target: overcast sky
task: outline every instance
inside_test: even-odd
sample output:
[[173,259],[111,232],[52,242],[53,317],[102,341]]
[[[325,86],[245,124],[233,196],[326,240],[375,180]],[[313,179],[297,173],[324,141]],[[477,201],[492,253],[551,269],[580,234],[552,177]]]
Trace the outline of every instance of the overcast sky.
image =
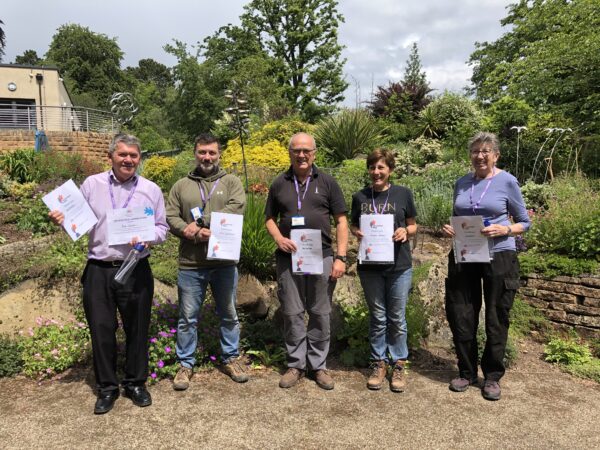
[[[506,7],[515,1],[505,0],[341,0],[338,7],[346,19],[340,28],[339,41],[345,46],[344,55],[347,59],[344,72],[349,84],[345,104],[354,105],[357,100],[369,100],[372,87],[401,79],[412,42],[417,41],[422,62],[431,86],[440,93],[445,89],[457,91],[468,85],[471,71],[466,62],[474,48],[474,43],[495,40],[504,32],[499,22],[507,13]],[[121,50],[125,53],[123,67],[136,65],[141,58],[152,58],[171,67],[176,62],[174,57],[165,53],[162,47],[176,38],[192,46],[228,23],[237,24],[247,0],[108,0],[95,1],[74,0],[1,0],[0,15],[6,35],[4,63],[13,62],[15,57],[28,49],[36,50],[39,56],[44,55],[57,28],[62,24],[75,23],[88,27],[92,31],[116,38]]]

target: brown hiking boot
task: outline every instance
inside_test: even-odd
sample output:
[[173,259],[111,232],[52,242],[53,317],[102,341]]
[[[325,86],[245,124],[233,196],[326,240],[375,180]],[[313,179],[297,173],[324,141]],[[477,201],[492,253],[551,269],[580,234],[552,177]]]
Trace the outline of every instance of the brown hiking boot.
[[390,387],[391,391],[396,392],[404,392],[407,384],[406,377],[405,369],[406,365],[406,361],[398,360],[395,364],[393,368],[392,376],[390,380]]
[[249,378],[247,372],[245,365],[239,358],[232,358],[222,366],[222,371],[227,375],[234,381],[240,383],[247,382]]
[[383,361],[373,361],[370,366],[371,374],[367,382],[368,389],[375,390],[379,390],[382,386],[387,374],[387,364]]
[[332,378],[327,371],[322,369],[315,372],[315,380],[318,386],[326,390],[332,390],[334,387],[334,382]]
[[288,368],[284,375],[280,378],[279,387],[284,388],[289,388],[297,384],[300,379],[304,376],[304,371],[299,369],[293,368]]
[[185,367],[180,365],[180,367],[174,379],[173,384],[173,388],[176,390],[184,390],[188,389],[190,380],[193,374],[193,369]]

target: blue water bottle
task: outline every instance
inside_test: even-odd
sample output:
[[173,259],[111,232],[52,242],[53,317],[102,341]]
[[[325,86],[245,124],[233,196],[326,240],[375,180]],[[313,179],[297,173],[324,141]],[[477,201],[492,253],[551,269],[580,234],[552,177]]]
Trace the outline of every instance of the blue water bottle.
[[121,286],[125,285],[136,266],[140,258],[141,253],[145,247],[142,243],[136,243],[123,262],[119,269],[115,275],[114,280],[115,283]]

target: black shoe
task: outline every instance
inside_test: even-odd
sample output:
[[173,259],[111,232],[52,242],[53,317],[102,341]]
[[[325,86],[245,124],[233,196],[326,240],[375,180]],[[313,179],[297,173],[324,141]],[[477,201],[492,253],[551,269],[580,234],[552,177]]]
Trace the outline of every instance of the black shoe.
[[110,392],[106,394],[99,394],[94,408],[94,414],[104,414],[110,411],[113,407],[116,400],[119,396],[119,391],[115,390]]
[[140,407],[148,406],[152,404],[151,396],[145,386],[135,386],[129,385],[124,387],[124,395],[132,400],[134,404]]

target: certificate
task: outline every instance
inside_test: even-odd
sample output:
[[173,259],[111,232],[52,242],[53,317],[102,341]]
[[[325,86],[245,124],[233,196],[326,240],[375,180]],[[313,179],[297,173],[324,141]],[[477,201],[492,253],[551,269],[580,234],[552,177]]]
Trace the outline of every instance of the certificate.
[[97,222],[97,218],[78,188],[72,180],[69,180],[63,184],[44,196],[42,200],[50,210],[58,210],[64,214],[64,221],[62,226],[74,242],[91,229]]
[[453,242],[454,254],[456,263],[469,263],[478,262],[489,263],[491,259],[490,246],[490,242],[488,238],[481,234],[481,230],[484,226],[482,216],[458,216],[456,217],[451,217],[451,224],[454,230],[455,234]]
[[323,259],[321,233],[321,229],[292,229],[290,238],[295,244],[297,248],[296,252],[292,253],[292,272],[295,274],[318,275],[323,273]]
[[394,262],[394,244],[393,240],[394,228],[394,215],[390,214],[375,214],[371,215],[360,215],[360,229],[363,234],[359,248],[359,263],[364,264],[389,264]]
[[210,228],[211,234],[209,238],[207,260],[226,260],[239,261],[243,226],[243,215],[214,212],[211,215],[211,221]]
[[149,206],[145,207],[132,207],[115,209],[107,211],[108,239],[109,246],[128,244],[135,236],[139,242],[151,242],[155,240],[155,216],[153,208]]

